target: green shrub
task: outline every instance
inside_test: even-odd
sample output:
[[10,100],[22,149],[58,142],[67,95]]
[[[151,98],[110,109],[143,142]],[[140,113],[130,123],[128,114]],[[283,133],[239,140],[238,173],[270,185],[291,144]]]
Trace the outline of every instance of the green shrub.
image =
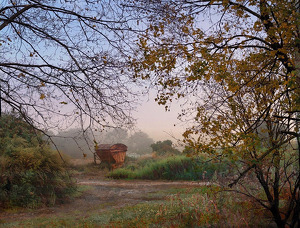
[[0,205],[5,206],[37,207],[42,204],[49,205],[53,205],[57,200],[62,201],[67,198],[71,193],[75,191],[75,186],[72,182],[67,172],[66,165],[59,156],[58,154],[51,150],[50,146],[42,139],[42,134],[34,130],[30,125],[26,123],[20,118],[9,115],[5,115],[0,118]]
[[153,144],[151,144],[152,151],[157,155],[160,156],[173,155],[177,155],[181,154],[179,150],[175,149],[171,140],[166,140],[164,141],[159,141]]

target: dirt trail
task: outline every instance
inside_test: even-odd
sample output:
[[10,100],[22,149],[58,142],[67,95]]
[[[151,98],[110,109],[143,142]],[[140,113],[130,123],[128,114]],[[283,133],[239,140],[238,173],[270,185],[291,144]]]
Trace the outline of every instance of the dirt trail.
[[4,212],[0,210],[0,220],[7,222],[41,217],[58,217],[71,215],[80,218],[87,216],[92,213],[99,213],[114,208],[120,208],[129,205],[134,205],[138,203],[156,200],[162,200],[163,198],[157,194],[151,194],[168,188],[185,187],[208,185],[210,183],[199,182],[177,181],[156,181],[134,180],[112,180],[98,179],[87,177],[82,177],[77,179],[77,184],[82,185],[89,186],[88,190],[84,192],[81,196],[72,201],[65,204],[49,207],[42,208],[35,210],[23,210],[16,212]]

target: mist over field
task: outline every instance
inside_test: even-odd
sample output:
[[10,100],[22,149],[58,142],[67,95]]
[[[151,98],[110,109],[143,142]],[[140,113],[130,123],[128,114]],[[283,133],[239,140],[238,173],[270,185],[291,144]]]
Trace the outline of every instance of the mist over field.
[[89,158],[93,157],[95,144],[94,139],[99,144],[114,144],[121,143],[127,145],[128,149],[127,154],[133,156],[139,156],[152,153],[151,145],[155,141],[149,137],[146,133],[140,131],[135,133],[129,134],[127,130],[121,129],[115,129],[108,131],[96,134],[87,133],[83,136],[81,129],[71,129],[71,130],[63,132],[56,134],[53,140],[54,146],[53,144],[53,148],[57,149],[63,153],[72,157],[73,158],[83,158],[85,153]]

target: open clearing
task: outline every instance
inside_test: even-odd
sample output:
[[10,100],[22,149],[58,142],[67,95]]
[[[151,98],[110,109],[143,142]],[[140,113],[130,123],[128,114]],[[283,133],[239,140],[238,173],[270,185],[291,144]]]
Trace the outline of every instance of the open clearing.
[[166,194],[160,194],[161,191],[168,190],[174,188],[193,188],[198,186],[209,185],[209,183],[202,182],[180,181],[157,181],[135,180],[109,180],[102,177],[92,176],[81,176],[76,178],[78,184],[83,191],[81,195],[75,199],[69,202],[51,207],[46,207],[38,209],[22,209],[14,211],[0,211],[0,220],[2,224],[20,221],[43,218],[60,218],[72,216],[75,219],[79,220],[95,213],[103,213],[107,211],[141,203],[164,200],[166,198]]

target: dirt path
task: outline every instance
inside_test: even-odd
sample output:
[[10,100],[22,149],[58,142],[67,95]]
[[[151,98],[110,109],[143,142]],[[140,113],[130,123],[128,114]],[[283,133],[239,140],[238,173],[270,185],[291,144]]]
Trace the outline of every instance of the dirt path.
[[87,191],[73,201],[68,203],[52,207],[48,207],[29,211],[28,209],[16,212],[0,212],[0,220],[7,222],[18,220],[24,220],[32,218],[47,217],[59,217],[71,215],[80,218],[87,216],[92,213],[99,213],[114,208],[120,208],[129,205],[134,205],[138,203],[156,200],[162,200],[164,197],[154,193],[170,188],[207,185],[209,183],[198,182],[176,181],[165,181],[125,180],[112,180],[98,179],[86,177],[77,178],[77,184],[82,185],[89,186]]

